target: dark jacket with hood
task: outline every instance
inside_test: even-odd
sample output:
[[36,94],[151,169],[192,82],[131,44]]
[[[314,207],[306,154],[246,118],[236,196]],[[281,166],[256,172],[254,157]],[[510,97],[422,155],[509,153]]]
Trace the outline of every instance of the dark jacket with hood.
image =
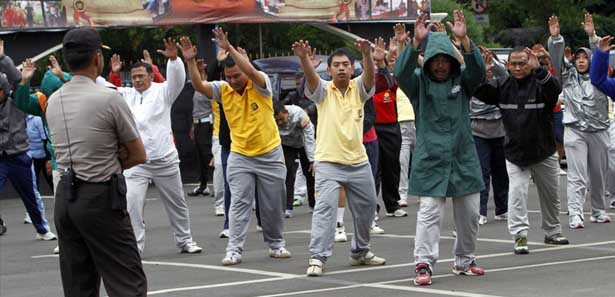
[[561,88],[557,79],[551,75],[546,68],[540,67],[521,80],[515,79],[512,75],[505,78],[483,83],[474,96],[485,103],[497,105],[500,109],[506,133],[504,147],[506,160],[518,166],[525,167],[541,162],[556,152],[553,128],[553,110],[557,103]]
[[395,77],[400,88],[410,99],[416,115],[417,144],[413,153],[413,163],[409,184],[410,194],[432,197],[458,197],[480,192],[483,188],[483,180],[470,126],[469,111],[469,100],[485,76],[485,67],[479,50],[472,42],[472,52],[462,54],[466,64],[463,67],[457,59],[455,51],[447,35],[443,33],[431,33],[427,42],[424,61],[427,66],[430,60],[441,53],[448,56],[452,62],[450,77],[444,81],[435,81],[427,71],[418,67],[418,57],[421,49],[416,50],[410,45],[402,51],[395,65]]

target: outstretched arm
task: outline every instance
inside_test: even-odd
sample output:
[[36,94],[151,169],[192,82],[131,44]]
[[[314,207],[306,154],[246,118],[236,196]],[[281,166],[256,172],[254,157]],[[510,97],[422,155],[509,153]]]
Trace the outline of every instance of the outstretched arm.
[[165,50],[157,50],[157,52],[168,58],[167,67],[167,75],[168,81],[164,84],[166,96],[165,100],[168,104],[172,104],[178,97],[184,87],[186,76],[184,63],[178,57],[178,51],[176,39],[163,39]]
[[317,89],[320,84],[320,78],[316,71],[314,66],[310,60],[310,56],[312,52],[312,50],[307,40],[305,41],[301,40],[293,43],[292,48],[295,55],[299,57],[302,68],[304,72],[304,76],[306,81],[307,89],[312,95]]
[[188,70],[191,82],[195,90],[206,96],[208,98],[215,99],[211,96],[213,96],[213,91],[211,83],[202,80],[195,58],[197,54],[197,48],[191,42],[189,38],[184,36],[180,38],[180,49],[185,60],[188,66]]
[[247,75],[250,80],[251,80],[262,89],[267,89],[267,85],[266,81],[265,76],[252,65],[248,57],[239,52],[235,47],[231,45],[228,39],[228,33],[223,31],[220,27],[212,30],[216,38],[211,40],[219,46],[222,49],[226,50],[234,60],[236,64],[243,73]]
[[590,72],[590,76],[592,84],[601,91],[610,97],[615,99],[615,79],[607,77],[609,62],[609,52],[613,46],[610,45],[614,38],[610,36],[605,36],[599,40],[598,47],[595,51],[591,63]]

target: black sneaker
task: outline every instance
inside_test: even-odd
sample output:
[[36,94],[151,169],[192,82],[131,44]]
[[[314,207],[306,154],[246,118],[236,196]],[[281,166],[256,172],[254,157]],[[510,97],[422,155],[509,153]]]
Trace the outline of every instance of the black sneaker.
[[206,188],[203,188],[199,186],[199,187],[194,188],[193,190],[187,193],[188,196],[195,197],[201,195],[208,195],[209,194],[207,190],[207,194],[205,192]]
[[560,233],[558,233],[551,236],[545,236],[544,242],[545,244],[560,245],[565,245],[569,244],[569,240],[564,236]]
[[0,235],[4,235],[2,234],[6,233],[7,229],[6,225],[2,219],[0,217]]

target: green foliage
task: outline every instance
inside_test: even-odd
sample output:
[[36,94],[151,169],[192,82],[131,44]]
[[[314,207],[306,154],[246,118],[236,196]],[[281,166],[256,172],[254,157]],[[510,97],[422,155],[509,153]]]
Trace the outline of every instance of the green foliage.
[[453,22],[452,12],[458,9],[462,9],[466,17],[467,32],[469,37],[477,44],[484,44],[489,40],[486,40],[483,26],[476,21],[471,10],[469,10],[467,5],[463,4],[459,4],[452,0],[432,0],[432,12],[437,13],[448,13],[448,16],[441,22]]

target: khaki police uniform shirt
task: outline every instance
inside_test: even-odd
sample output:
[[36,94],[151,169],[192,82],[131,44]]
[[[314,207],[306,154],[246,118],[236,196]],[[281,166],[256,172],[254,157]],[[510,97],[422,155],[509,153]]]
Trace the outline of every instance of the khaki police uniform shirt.
[[[98,85],[91,79],[84,76],[75,75],[73,79],[49,97],[46,115],[58,165],[61,170],[70,167],[70,160],[72,155],[72,165],[77,177],[82,180],[90,182],[104,182],[109,180],[113,174],[122,172],[121,165],[119,161],[119,145],[135,140],[139,137],[134,118],[126,102],[117,91]],[[69,138],[70,140],[70,154],[69,151]]]

